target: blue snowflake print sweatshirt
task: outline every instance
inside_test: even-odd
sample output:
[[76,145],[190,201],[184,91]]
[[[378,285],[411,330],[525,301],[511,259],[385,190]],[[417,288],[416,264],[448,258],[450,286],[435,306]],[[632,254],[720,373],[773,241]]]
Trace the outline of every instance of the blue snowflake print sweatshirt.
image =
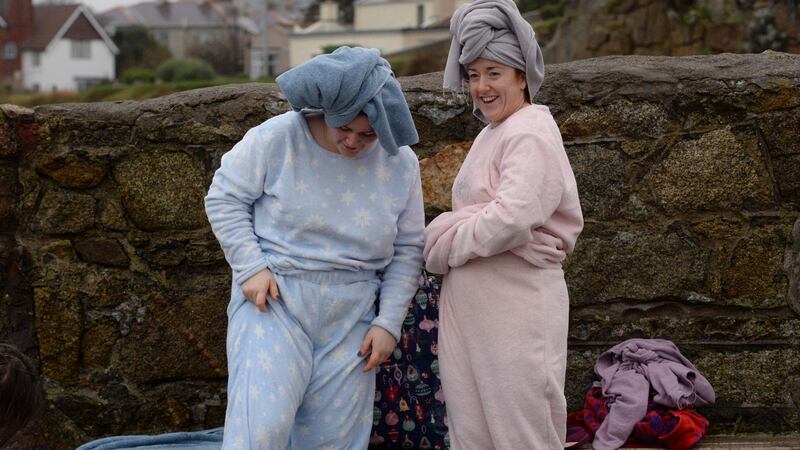
[[234,282],[241,284],[265,267],[284,274],[297,271],[366,270],[382,271],[379,314],[372,323],[385,329],[398,339],[409,301],[416,291],[421,268],[424,237],[424,213],[418,161],[412,150],[405,145],[394,157],[385,151],[377,140],[353,159],[327,151],[318,145],[312,136],[305,118],[301,112],[289,112],[270,119],[249,131],[223,158],[205,200],[206,211],[212,228],[232,269]]

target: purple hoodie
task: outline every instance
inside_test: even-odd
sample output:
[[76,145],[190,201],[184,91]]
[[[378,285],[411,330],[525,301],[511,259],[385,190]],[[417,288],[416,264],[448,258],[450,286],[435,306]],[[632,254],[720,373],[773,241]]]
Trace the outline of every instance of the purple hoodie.
[[614,346],[599,357],[594,370],[600,378],[603,395],[607,397],[611,406],[608,415],[595,435],[592,447],[596,450],[608,450],[620,448],[630,435],[634,426],[646,413],[649,392],[651,385],[655,392],[654,401],[674,409],[683,409],[691,405],[700,406],[715,403],[715,393],[709,382],[699,373],[694,365],[681,354],[676,346],[671,341],[659,339],[630,339]]

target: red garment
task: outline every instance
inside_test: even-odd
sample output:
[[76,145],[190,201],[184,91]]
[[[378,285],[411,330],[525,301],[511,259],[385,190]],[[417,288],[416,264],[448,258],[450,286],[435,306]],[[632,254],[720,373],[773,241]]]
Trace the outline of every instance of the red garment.
[[[635,426],[624,446],[640,446],[665,447],[671,450],[689,450],[706,434],[709,424],[708,420],[692,409],[677,410],[671,409],[652,401],[652,395],[646,415]],[[567,441],[572,442],[587,443],[592,441],[594,434],[599,428],[608,413],[608,407],[599,387],[592,387],[586,393],[584,407],[581,411],[571,413],[567,420]]]
[[667,412],[677,418],[677,423],[674,429],[665,435],[658,437],[662,441],[665,447],[672,450],[680,450],[689,449],[702,439],[707,431],[710,422],[696,411],[689,409],[683,410],[670,410]]

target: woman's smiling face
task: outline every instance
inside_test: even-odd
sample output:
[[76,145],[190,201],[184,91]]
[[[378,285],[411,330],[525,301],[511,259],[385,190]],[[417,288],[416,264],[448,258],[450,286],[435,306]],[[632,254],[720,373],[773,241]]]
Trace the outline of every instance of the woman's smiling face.
[[479,58],[467,65],[467,71],[470,93],[475,104],[481,111],[486,119],[495,125],[501,122],[526,105],[525,90],[527,85],[524,73],[516,69],[494,61],[483,58]]

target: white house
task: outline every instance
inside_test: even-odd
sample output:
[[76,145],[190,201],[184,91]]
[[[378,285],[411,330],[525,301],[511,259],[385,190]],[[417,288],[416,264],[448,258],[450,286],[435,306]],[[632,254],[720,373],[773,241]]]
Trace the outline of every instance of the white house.
[[298,2],[293,0],[232,0],[239,14],[253,21],[256,29],[251,35],[245,55],[245,71],[252,80],[267,77],[275,77],[289,68],[289,35],[297,21],[293,18],[298,17],[299,9]]
[[82,90],[106,80],[113,80],[115,76],[115,57],[119,50],[88,8],[82,5],[47,4],[34,6],[33,28],[32,34],[22,45],[21,60],[23,85],[27,89],[34,91],[71,91]]
[[355,0],[354,5],[354,25],[347,25],[339,22],[337,4],[330,0],[325,0],[320,6],[320,17],[319,21],[303,29],[295,29],[289,37],[289,59],[291,67],[299,64],[322,52],[323,47],[347,44],[380,48],[383,54],[393,53],[423,46],[449,39],[449,19],[456,8],[469,0]]

